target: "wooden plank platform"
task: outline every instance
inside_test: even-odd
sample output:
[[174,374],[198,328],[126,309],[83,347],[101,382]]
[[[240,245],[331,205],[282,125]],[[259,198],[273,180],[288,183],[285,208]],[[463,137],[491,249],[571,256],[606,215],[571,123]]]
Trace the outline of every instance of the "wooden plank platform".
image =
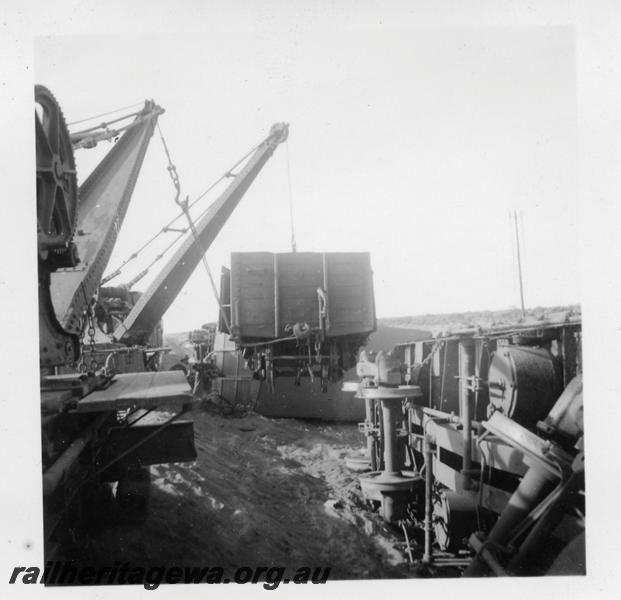
[[78,402],[76,412],[99,412],[109,410],[121,410],[129,408],[154,408],[160,406],[180,406],[192,401],[191,389],[182,371],[164,371],[121,374],[116,375],[108,388],[90,393]]

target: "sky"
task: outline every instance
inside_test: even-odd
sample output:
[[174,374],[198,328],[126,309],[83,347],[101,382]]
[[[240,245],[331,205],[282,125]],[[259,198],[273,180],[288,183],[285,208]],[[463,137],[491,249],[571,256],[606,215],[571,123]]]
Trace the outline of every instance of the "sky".
[[[267,19],[265,29],[179,34],[37,36],[34,46],[34,76],[55,94],[69,123],[151,98],[167,110],[159,122],[180,177],[183,194],[194,199],[281,120],[290,123],[290,137],[261,172],[206,255],[216,276],[233,251],[290,251],[289,188],[298,251],[370,251],[373,269],[378,317],[505,308],[519,305],[514,242],[508,211],[516,209],[520,215],[526,306],[531,307],[580,302],[577,166],[577,127],[575,37],[572,27],[429,27],[410,22],[336,27],[330,20],[316,15],[309,21],[288,22],[287,28]],[[152,139],[123,228],[108,268],[110,272],[178,212],[161,142],[157,133]],[[217,305],[204,270],[200,265],[164,318],[165,331],[184,331],[216,318]],[[104,142],[99,149],[76,151],[80,182],[110,146]],[[128,281],[158,255],[157,243],[129,266],[113,283]],[[155,267],[134,289],[144,290],[158,273]],[[211,194],[198,206],[203,208],[217,196]]]

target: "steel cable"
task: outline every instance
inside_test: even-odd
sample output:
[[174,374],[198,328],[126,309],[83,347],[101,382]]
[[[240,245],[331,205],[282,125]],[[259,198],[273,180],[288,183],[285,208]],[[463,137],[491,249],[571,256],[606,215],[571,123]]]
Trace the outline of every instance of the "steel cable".
[[70,126],[78,124],[89,121],[112,114],[125,110],[139,106],[141,106],[145,103],[139,102],[134,104],[127,106],[114,110],[103,113],[90,117],[67,123],[67,126]]
[[[183,211],[170,221],[125,260],[109,275],[102,279],[102,284],[106,283],[121,274],[122,270],[128,263],[137,258],[139,254],[149,246],[161,235],[170,231],[176,231],[170,227],[184,215]],[[251,155],[265,140],[254,146],[238,160],[221,176],[197,197],[193,201],[188,204],[188,209],[192,208],[219,184],[225,179],[235,176],[232,172],[235,169]],[[155,263],[164,254],[185,234],[187,230],[183,230],[177,238],[151,263],[147,269]],[[198,215],[199,220],[212,208],[213,202]],[[168,160],[170,157],[167,148],[164,141],[165,150]],[[157,124],[158,130],[163,140],[159,123]]]
[[[158,124],[158,129],[168,162],[168,170],[176,191],[175,202],[182,210],[186,217],[188,222],[189,228],[194,239],[194,243],[198,247],[203,265],[206,271],[223,321],[229,333],[231,332],[230,323],[223,306],[210,268],[206,258],[206,251],[199,236],[189,211],[189,197],[184,201],[179,201],[180,191],[180,183],[178,174],[169,152],[168,147]],[[230,172],[224,176],[230,175]]]
[[290,216],[291,238],[291,242],[292,252],[296,252],[297,247],[296,242],[294,225],[293,208],[292,194],[291,185],[290,162],[289,157],[289,144],[287,140],[286,147],[286,160],[287,170],[288,192],[289,208]]

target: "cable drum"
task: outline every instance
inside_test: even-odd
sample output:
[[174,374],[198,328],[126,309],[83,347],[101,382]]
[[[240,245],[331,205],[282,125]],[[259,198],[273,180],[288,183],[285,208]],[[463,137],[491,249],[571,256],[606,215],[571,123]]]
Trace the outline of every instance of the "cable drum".
[[490,403],[488,407],[488,415],[498,411],[525,427],[534,430],[538,421],[544,419],[562,392],[562,383],[561,370],[555,357],[546,348],[518,346],[507,346],[501,348],[492,355],[488,376]]

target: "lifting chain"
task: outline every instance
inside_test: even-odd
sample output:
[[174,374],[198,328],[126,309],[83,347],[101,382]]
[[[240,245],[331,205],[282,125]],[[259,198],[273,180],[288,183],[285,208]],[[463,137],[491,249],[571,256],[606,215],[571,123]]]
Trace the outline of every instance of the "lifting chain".
[[176,167],[172,161],[169,151],[168,147],[164,138],[160,127],[158,122],[157,126],[160,137],[165,153],[168,162],[167,169],[176,191],[175,202],[183,208],[184,212],[187,212],[188,201],[182,204],[179,200],[180,192],[180,184],[179,177],[177,172]]
[[446,342],[442,341],[439,340],[435,342],[433,347],[428,356],[421,362],[421,366],[425,366],[427,364],[432,360],[436,353],[440,351],[444,346]]
[[409,379],[410,381],[418,379],[418,374],[425,366],[431,362],[436,354],[442,349],[445,344],[445,340],[435,340],[434,344],[430,352],[421,362],[415,362],[411,364],[405,364],[401,366],[402,373],[409,373]]
[[90,365],[89,366],[91,372],[95,372],[98,366],[98,362],[96,358],[96,354],[95,335],[96,331],[95,326],[93,306],[94,305],[94,301],[90,303],[87,309],[87,334],[89,337]]
[[[86,310],[86,335],[82,336],[81,351],[81,355],[78,367],[80,373],[95,372],[99,365],[96,356],[96,346],[95,337],[96,331],[95,327],[94,312],[93,308],[95,303],[94,298],[88,305]],[[87,365],[86,358],[87,350],[85,340],[87,334],[89,339],[88,344],[89,348],[88,351],[90,355],[90,363]]]
[[[180,200],[180,182],[176,167],[172,161],[167,145],[158,123],[158,129],[160,136],[168,162],[167,168],[176,192],[174,201],[182,210],[187,220],[190,231],[199,250],[202,262],[208,276],[213,293],[219,308],[220,314],[228,332],[231,331],[230,324],[219,295],[215,281],[205,255],[206,253],[189,211],[190,204],[188,195],[184,200]],[[229,171],[225,176],[234,177]]]
[[444,340],[436,340],[429,354],[419,363],[415,363],[405,366],[405,368],[409,368],[413,369],[417,368],[421,368],[427,365],[433,358],[438,351],[442,349],[445,344]]

